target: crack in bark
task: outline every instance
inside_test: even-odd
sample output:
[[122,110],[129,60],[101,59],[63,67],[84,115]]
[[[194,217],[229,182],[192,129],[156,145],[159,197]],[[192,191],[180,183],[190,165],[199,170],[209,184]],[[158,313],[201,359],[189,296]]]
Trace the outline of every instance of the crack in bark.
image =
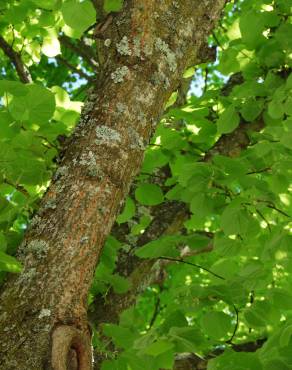
[[86,338],[86,336],[79,330],[72,326],[62,325],[55,328],[52,334],[52,352],[51,356],[52,360],[52,366],[54,370],[88,370],[92,369],[92,362],[91,347],[90,338]]

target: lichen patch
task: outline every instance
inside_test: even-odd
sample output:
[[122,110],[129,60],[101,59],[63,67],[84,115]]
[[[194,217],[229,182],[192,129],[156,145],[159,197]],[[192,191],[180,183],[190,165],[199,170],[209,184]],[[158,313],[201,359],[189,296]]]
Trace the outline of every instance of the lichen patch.
[[46,310],[45,308],[41,310],[38,317],[40,319],[47,317],[50,317],[51,315],[51,310],[47,309]]
[[115,146],[119,143],[121,142],[121,137],[119,133],[115,130],[103,125],[96,127],[96,138],[95,142],[97,145],[101,145],[105,144],[111,146]]
[[166,59],[166,62],[170,70],[170,71],[175,72],[175,71],[177,68],[176,56],[174,52],[172,51],[167,43],[160,38],[157,38],[155,41],[155,49],[163,53]]
[[119,43],[116,44],[116,48],[119,53],[120,54],[124,56],[131,56],[132,54],[132,52],[130,47],[128,38],[125,36],[124,36]]
[[126,66],[121,66],[123,67],[118,67],[115,71],[111,73],[111,78],[114,82],[115,83],[120,83],[124,81],[124,79],[129,72],[129,68]]
[[37,257],[39,259],[46,257],[49,248],[49,244],[45,241],[40,239],[35,239],[37,240],[33,240],[27,245],[26,249],[27,253],[31,253]]

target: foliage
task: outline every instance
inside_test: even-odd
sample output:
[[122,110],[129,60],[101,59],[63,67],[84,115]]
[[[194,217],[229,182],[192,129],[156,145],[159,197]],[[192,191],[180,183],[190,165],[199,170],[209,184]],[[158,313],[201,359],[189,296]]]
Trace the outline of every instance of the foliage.
[[[229,2],[218,27],[210,37],[209,44],[217,46],[217,60],[197,66],[195,78],[204,82],[201,94],[189,94],[183,106],[177,105],[174,99],[179,96],[179,90],[171,99],[145,155],[144,165],[116,222],[127,229],[127,237],[122,240],[116,235],[108,238],[95,275],[89,299],[89,309],[94,310],[96,296],[106,296],[112,290],[118,294],[127,294],[132,283],[115,270],[121,256],[153,261],[153,268],[164,272],[162,281],[153,279],[141,288],[135,305],[121,313],[119,323],[107,323],[94,329],[93,343],[97,351],[108,356],[101,369],[138,370],[172,369],[177,353],[190,352],[208,360],[208,370],[255,370],[290,369],[292,365],[291,347],[292,343],[291,245],[292,187],[292,0],[242,0]],[[1,102],[0,143],[0,268],[3,279],[7,271],[20,272],[19,262],[13,256],[56,167],[56,158],[61,147],[62,138],[69,135],[78,119],[84,95],[83,81],[90,84],[92,75],[97,73],[92,58],[97,60],[92,27],[96,21],[92,2],[75,0],[57,1],[9,0],[1,3],[1,35],[21,56],[35,82],[25,85],[19,82],[15,69],[5,54],[0,54],[0,65],[3,75],[0,85]],[[170,235],[164,235],[138,248],[136,242],[147,230],[155,216],[155,209],[173,202],[179,202],[190,211],[181,229]],[[105,13],[121,10],[121,0],[106,0],[102,6]],[[265,343],[254,352],[244,351],[246,343],[255,343],[258,339]],[[87,50],[87,56],[77,53],[77,49]]]

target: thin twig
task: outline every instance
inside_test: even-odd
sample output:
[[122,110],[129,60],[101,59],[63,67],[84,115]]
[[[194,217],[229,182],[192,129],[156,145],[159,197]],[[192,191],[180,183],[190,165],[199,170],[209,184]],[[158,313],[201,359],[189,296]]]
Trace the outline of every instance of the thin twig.
[[269,223],[265,217],[262,213],[260,213],[262,212],[257,209],[256,211],[258,214],[265,222],[266,223],[269,230],[271,233],[271,227]]
[[291,218],[291,216],[275,206],[274,204],[269,201],[263,200],[261,200],[257,199],[257,202],[262,203],[266,203],[268,208],[272,209],[285,216],[286,217]]
[[82,84],[74,94],[72,94],[72,99],[75,100],[76,100],[79,95],[85,91],[88,87],[88,85],[86,84],[83,85]]
[[269,167],[259,170],[248,172],[247,175],[258,174],[270,171],[271,169],[271,167]]
[[225,280],[226,280],[225,278],[217,274],[206,268],[196,264],[186,261],[182,259],[178,259],[170,257],[166,257],[163,256],[159,257],[158,258],[158,259],[165,260],[182,263],[185,264],[190,265],[197,268],[201,269],[207,272],[220,279]]
[[220,42],[217,36],[213,30],[212,35],[218,47],[219,46],[223,51],[224,49],[224,48]]
[[153,314],[149,324],[149,329],[151,329],[155,322],[160,310],[160,297],[157,297],[157,299],[155,305]]
[[234,330],[230,339],[226,341],[226,343],[231,344],[232,344],[232,342],[235,336],[238,329],[239,323],[239,311],[235,305],[233,303],[233,307],[236,315],[236,321],[235,325]]
[[27,197],[29,197],[29,194],[27,190],[22,186],[18,184],[13,184],[13,183],[6,179],[4,179],[3,182],[13,187],[18,191],[25,195]]
[[290,215],[289,215],[283,211],[279,209],[273,205],[267,205],[268,208],[272,209],[285,216],[286,217],[290,218]]
[[59,40],[63,46],[64,45],[66,48],[70,49],[76,54],[80,55],[94,70],[98,68],[99,64],[94,53],[92,49],[81,40],[76,41],[76,44],[72,43],[71,39],[65,35],[61,35],[60,37],[59,35]]
[[203,93],[205,94],[207,90],[208,86],[208,75],[209,71],[207,67],[205,70],[204,86]]
[[93,77],[90,76],[84,72],[80,69],[75,66],[62,57],[60,56],[56,56],[57,61],[58,61],[67,67],[74,73],[78,74],[81,78],[85,78],[87,81],[92,82],[93,82]]
[[165,176],[163,175],[156,174],[145,172],[140,172],[140,175],[150,176],[154,178],[161,179],[165,179]]
[[29,71],[21,59],[21,58],[20,54],[13,49],[5,39],[1,36],[0,37],[0,47],[8,58],[9,58],[12,63],[15,67],[17,73],[22,83],[30,83],[32,82],[32,78]]
[[[263,200],[256,199],[258,200],[255,200],[259,203],[265,203],[267,208],[268,208],[272,209],[285,216],[286,217],[291,218],[291,216],[275,206],[274,204],[269,201]],[[245,202],[247,203],[242,203],[242,204],[251,206],[253,204],[249,202]]]

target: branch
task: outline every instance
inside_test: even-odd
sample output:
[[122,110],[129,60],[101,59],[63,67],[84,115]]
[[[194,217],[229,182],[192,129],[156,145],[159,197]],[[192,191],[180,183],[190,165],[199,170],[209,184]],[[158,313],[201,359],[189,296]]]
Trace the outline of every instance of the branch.
[[[175,363],[174,370],[206,370],[208,365],[208,361],[213,358],[220,356],[225,351],[221,348],[210,353],[205,360],[193,353],[186,353],[178,354],[175,359]],[[230,346],[235,352],[254,352],[258,350],[258,349],[262,347],[266,340],[265,337],[264,339],[260,339],[253,342],[242,343]]]
[[235,336],[238,329],[239,323],[239,312],[238,308],[234,305],[233,306],[236,316],[236,321],[235,325],[234,330],[231,337],[226,343],[232,344],[232,342]]
[[90,76],[84,72],[80,69],[75,66],[62,57],[58,55],[57,57],[56,55],[56,60],[61,63],[67,67],[74,73],[78,74],[81,78],[85,78],[87,81],[92,82],[93,82],[94,78]]
[[1,35],[0,38],[0,47],[3,51],[6,56],[8,57],[13,64],[22,83],[30,83],[32,82],[32,78],[29,71],[21,59],[21,58],[20,54],[13,49]]
[[186,261],[182,259],[176,259],[174,258],[161,256],[157,259],[165,260],[169,261],[182,263],[185,264],[198,268],[207,272],[220,279],[225,280],[226,280],[225,278],[215,273],[208,269],[197,264]]
[[156,300],[153,314],[149,324],[149,330],[151,329],[155,322],[160,310],[160,297],[158,296]]
[[71,49],[74,53],[79,55],[80,56],[95,70],[99,67],[99,65],[98,61],[97,61],[92,49],[88,46],[81,40],[76,41],[76,44],[73,44],[70,38],[64,35],[60,35],[62,36],[59,36],[59,40],[63,46],[64,46],[69,49]]
[[276,207],[277,206],[271,205],[267,205],[267,207],[274,210],[288,218],[290,218],[290,215]]

